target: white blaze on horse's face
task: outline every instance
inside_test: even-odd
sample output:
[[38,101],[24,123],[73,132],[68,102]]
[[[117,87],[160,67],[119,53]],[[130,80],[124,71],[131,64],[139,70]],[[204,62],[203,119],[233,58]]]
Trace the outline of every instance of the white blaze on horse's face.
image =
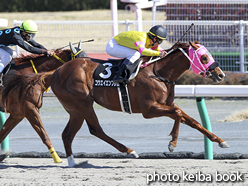
[[[208,50],[203,46],[199,44],[194,44],[190,43],[191,45],[189,48],[189,56],[191,60],[191,67],[193,72],[197,74],[201,75],[207,78],[210,77],[216,81],[218,82],[222,80],[224,80],[223,79],[225,75],[219,67],[219,63],[214,61],[214,59]],[[215,74],[211,73],[214,72],[217,67],[218,69],[218,70]]]

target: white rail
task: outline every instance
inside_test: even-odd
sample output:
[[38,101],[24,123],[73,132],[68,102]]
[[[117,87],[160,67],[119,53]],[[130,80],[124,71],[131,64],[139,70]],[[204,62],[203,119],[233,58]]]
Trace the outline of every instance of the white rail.
[[248,97],[248,85],[176,85],[175,88],[175,96],[178,97]]

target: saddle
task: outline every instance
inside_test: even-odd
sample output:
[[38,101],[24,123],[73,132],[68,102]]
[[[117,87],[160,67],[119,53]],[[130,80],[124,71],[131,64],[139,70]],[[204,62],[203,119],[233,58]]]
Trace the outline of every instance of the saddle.
[[[112,81],[114,76],[116,72],[124,61],[126,59],[115,59],[103,60],[99,59],[91,58],[91,61],[98,63],[100,63],[99,64],[93,74],[94,82],[94,86],[99,87],[114,87],[119,86],[119,83],[115,83]],[[133,64],[129,66],[127,66],[126,72],[126,76],[128,80],[128,82],[122,82],[125,84],[129,82],[135,77],[137,76],[142,60],[140,59]]]
[[119,69],[119,66],[123,63],[125,59],[115,59],[103,60],[91,58],[92,61],[95,62],[99,63],[99,64],[93,74],[94,82],[94,86],[97,87],[117,87],[119,94],[119,98],[122,111],[130,114],[132,113],[127,84],[132,79],[137,76],[142,61],[141,59],[137,60],[133,65],[127,66],[126,73],[127,80],[128,82],[116,83],[112,81],[115,74]]
[[15,69],[15,62],[13,58],[12,60],[4,69],[2,73],[4,74],[2,75],[5,75],[9,73],[11,74],[16,72],[13,71],[11,71]]

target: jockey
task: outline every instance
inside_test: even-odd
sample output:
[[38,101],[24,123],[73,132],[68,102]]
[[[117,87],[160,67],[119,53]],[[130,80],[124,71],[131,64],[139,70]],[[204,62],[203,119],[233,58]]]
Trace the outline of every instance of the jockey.
[[138,60],[141,56],[141,55],[148,56],[156,56],[165,57],[167,53],[168,52],[164,51],[159,45],[163,42],[162,41],[166,39],[167,33],[166,29],[162,26],[160,25],[156,25],[151,28],[148,33],[144,32],[134,31],[129,31],[123,32],[119,34],[114,37],[108,42],[106,48],[106,52],[110,55],[119,58],[126,58],[123,63],[119,69],[116,73],[113,79],[114,82],[121,82],[127,78],[122,76],[123,72],[126,70],[127,66],[131,65]]
[[[7,66],[15,55],[15,51],[8,47],[9,46],[17,45],[24,49],[25,50],[31,53],[38,54],[45,54],[49,56],[53,54],[53,52],[52,51],[48,51],[45,47],[34,41],[35,33],[39,32],[38,31],[37,29],[37,25],[34,21],[30,20],[27,20],[22,23],[20,27],[16,27],[8,29],[2,30],[0,30],[0,72],[1,76],[2,74],[3,69]],[[28,42],[29,44],[25,43]]]

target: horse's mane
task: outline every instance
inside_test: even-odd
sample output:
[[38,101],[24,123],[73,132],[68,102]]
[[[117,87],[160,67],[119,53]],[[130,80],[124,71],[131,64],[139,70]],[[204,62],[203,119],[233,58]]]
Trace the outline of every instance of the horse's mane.
[[[26,99],[26,97],[32,95],[34,88],[35,85],[39,85],[43,88],[47,77],[52,76],[54,72],[55,71],[51,71],[49,72],[45,72],[37,74],[30,74],[22,75],[12,74],[5,76],[3,80],[4,84],[4,88],[2,90],[2,104],[6,107],[9,97],[9,95],[13,94],[18,97],[21,102],[22,99]],[[22,97],[24,94],[24,98]]]
[[[174,48],[172,49],[181,48],[185,50],[190,46],[188,43],[183,43],[179,42],[176,46],[172,47]],[[150,61],[148,60],[152,57],[159,57],[157,56],[144,56],[142,57],[143,61]],[[180,50],[175,50],[171,53],[177,52]],[[164,50],[168,52],[170,49],[166,49],[168,50]]]
[[[31,54],[33,53],[26,55],[22,53],[20,54],[19,54],[17,58],[15,58],[16,63],[20,63],[21,62],[33,60],[41,57],[47,57],[46,55],[42,54]],[[64,52],[67,51],[69,52],[71,50],[67,49],[61,50],[62,49],[57,49],[53,51],[56,53],[54,54],[59,55],[59,54]]]
[[183,48],[184,49],[189,47],[189,43],[183,43],[179,42],[174,48]]

